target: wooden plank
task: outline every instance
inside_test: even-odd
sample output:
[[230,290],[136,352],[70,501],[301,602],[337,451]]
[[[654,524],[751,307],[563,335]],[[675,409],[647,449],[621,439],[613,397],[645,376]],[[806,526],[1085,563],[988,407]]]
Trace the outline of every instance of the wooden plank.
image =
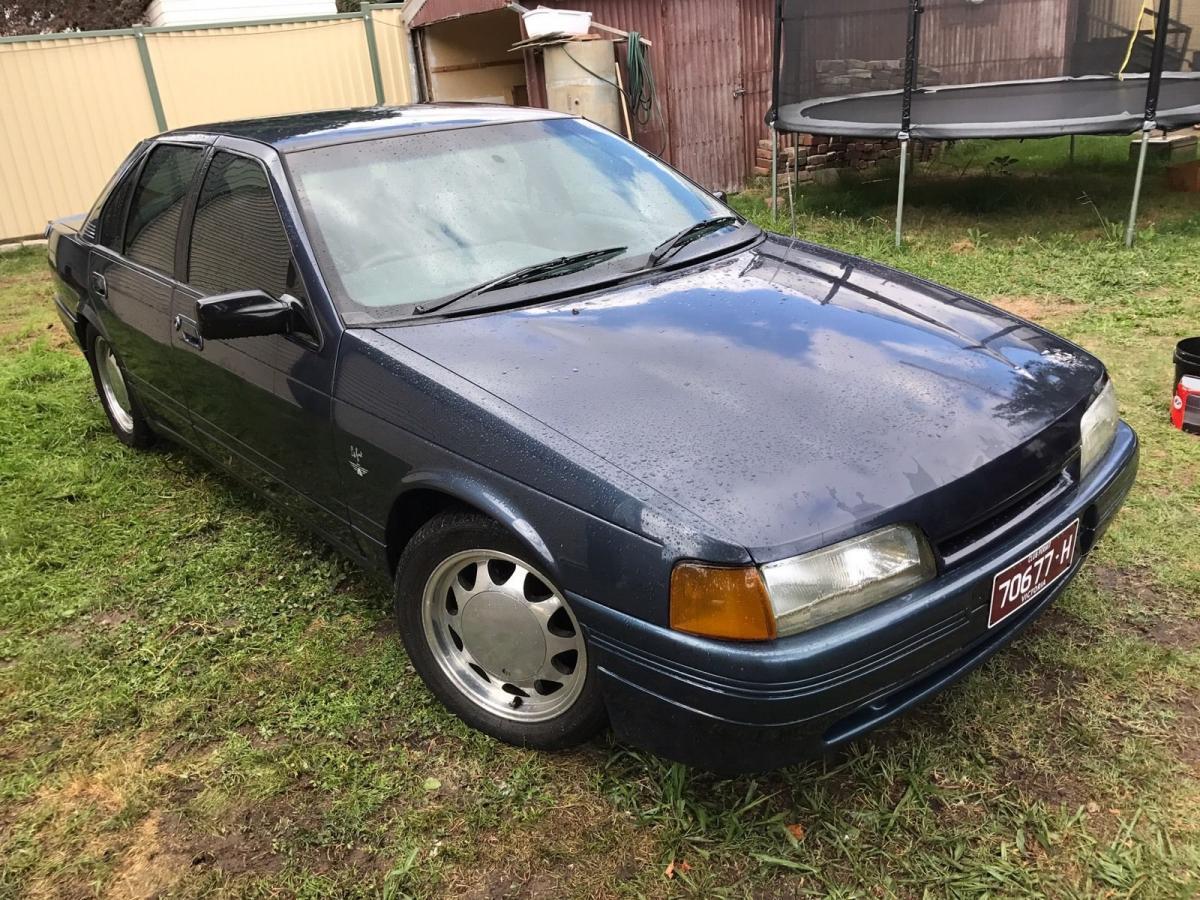
[[429,68],[430,74],[441,74],[455,72],[470,71],[480,69],[505,66],[521,65],[522,61],[513,59],[507,59],[505,60],[487,61],[483,62],[440,66],[434,66]]

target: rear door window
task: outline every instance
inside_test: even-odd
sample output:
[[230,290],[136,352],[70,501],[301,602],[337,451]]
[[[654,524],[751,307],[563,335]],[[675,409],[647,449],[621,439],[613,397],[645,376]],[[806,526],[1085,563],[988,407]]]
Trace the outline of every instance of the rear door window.
[[125,229],[124,253],[129,259],[165,274],[173,274],[175,246],[184,202],[203,153],[202,148],[173,145],[159,145],[152,150],[143,168],[134,192]]
[[115,185],[105,200],[97,221],[96,242],[118,253],[123,252],[124,223],[126,210],[135,181],[136,167]]
[[[120,252],[125,208],[135,180],[140,159],[144,152],[146,143],[142,141],[134,148],[113,174],[88,213],[82,233],[86,239]],[[110,232],[107,240],[101,241],[101,224],[107,213]]]
[[195,212],[190,244],[187,279],[189,284],[206,294],[218,294],[232,291],[260,289],[277,298],[286,293],[299,297],[301,293],[288,239],[264,169],[258,161],[225,152],[217,152],[205,176]]

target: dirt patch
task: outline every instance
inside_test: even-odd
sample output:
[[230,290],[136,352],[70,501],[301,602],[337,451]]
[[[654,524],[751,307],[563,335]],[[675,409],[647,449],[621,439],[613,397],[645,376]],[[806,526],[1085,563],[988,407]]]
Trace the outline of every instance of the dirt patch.
[[136,619],[135,613],[124,610],[108,610],[95,613],[92,617],[93,624],[105,628],[115,628],[129,621]]
[[131,789],[143,780],[147,771],[146,762],[153,744],[153,737],[147,734],[140,737],[133,745],[115,750],[110,759],[98,767],[74,773],[64,784],[43,788],[36,796],[36,802],[62,815],[69,816],[82,807],[89,806],[108,815],[115,815],[125,807]]
[[1162,593],[1154,586],[1152,573],[1145,569],[1121,569],[1104,565],[1094,565],[1091,570],[1092,576],[1097,587],[1107,593],[1123,599],[1132,599],[1139,601],[1139,605],[1156,605]]
[[1191,696],[1170,704],[1170,708],[1175,714],[1172,732],[1175,739],[1174,743],[1181,763],[1187,768],[1192,777],[1200,779],[1200,696]]
[[75,651],[82,650],[86,642],[84,631],[76,626],[73,625],[53,632],[53,637],[58,639],[68,650]]
[[115,900],[129,900],[159,896],[179,881],[190,869],[191,859],[184,853],[169,847],[166,843],[161,815],[156,813],[143,820],[137,827],[133,843],[122,858],[107,894]]
[[351,640],[348,644],[346,649],[349,654],[356,657],[381,652],[381,648],[397,645],[400,641],[400,634],[398,624],[393,616],[387,616],[370,627],[366,633]]
[[1060,771],[1052,773],[1033,772],[1018,763],[1007,770],[1012,783],[1023,795],[1037,799],[1052,805],[1061,805],[1073,810],[1080,808],[1093,809],[1095,789],[1084,781],[1075,777],[1069,773]]
[[1179,614],[1179,599],[1157,584],[1148,570],[1135,568],[1127,570],[1101,565],[1092,568],[1092,576],[1098,589],[1121,600],[1130,613],[1120,624],[1124,631],[1168,649],[1190,651],[1200,647],[1200,620],[1171,618],[1168,613]]
[[213,868],[226,875],[237,875],[247,873],[261,875],[275,873],[282,867],[282,861],[274,850],[269,827],[266,822],[253,822],[224,834],[208,835],[187,834],[182,828],[176,838],[187,838],[179,843],[179,855],[196,869]]
[[567,885],[556,877],[548,874],[539,874],[523,880],[502,874],[487,873],[481,877],[480,882],[462,895],[463,900],[555,900],[566,895]]
[[1036,322],[1060,321],[1080,311],[1081,307],[1065,298],[1030,295],[997,295],[989,298],[989,302],[1025,319]]
[[1093,581],[1099,590],[1120,600],[1131,609],[1144,610],[1159,610],[1169,603],[1170,598],[1167,592],[1156,583],[1151,572],[1144,568],[1122,569],[1104,565],[1096,565],[1091,568]]
[[583,787],[568,789],[566,785],[586,785],[596,763],[586,752],[558,758],[556,783],[563,788],[553,805],[535,821],[501,825],[494,831],[477,835],[475,857],[449,871],[441,890],[443,895],[481,900],[544,900],[580,894],[582,884],[588,896],[612,896],[617,884],[659,865],[653,834],[635,826],[631,817],[617,813],[603,797]]
[[372,626],[371,632],[379,641],[393,641],[399,637],[399,626],[394,616],[388,616],[381,619]]
[[274,850],[272,828],[278,826],[278,811],[269,803],[253,812],[244,813],[228,831],[215,834],[203,834],[190,827],[179,813],[154,811],[137,825],[132,842],[121,858],[108,891],[109,897],[126,899],[156,897],[168,892],[182,881],[216,871],[225,876],[274,874],[283,864]]
[[33,346],[39,339],[47,338],[51,348],[57,350],[73,345],[74,341],[59,321],[47,322],[44,327],[25,321],[0,321],[0,344],[5,344],[10,351],[24,351]]
[[1200,621],[1189,620],[1187,621],[1161,622],[1145,624],[1141,623],[1131,624],[1131,629],[1163,648],[1184,651],[1189,651],[1200,648]]

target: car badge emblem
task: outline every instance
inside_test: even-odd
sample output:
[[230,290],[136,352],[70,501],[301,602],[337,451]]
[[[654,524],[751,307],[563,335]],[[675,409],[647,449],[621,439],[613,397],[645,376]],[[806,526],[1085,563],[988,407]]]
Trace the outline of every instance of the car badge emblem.
[[360,478],[368,474],[368,469],[361,464],[363,454],[360,449],[352,445],[350,448],[350,466]]

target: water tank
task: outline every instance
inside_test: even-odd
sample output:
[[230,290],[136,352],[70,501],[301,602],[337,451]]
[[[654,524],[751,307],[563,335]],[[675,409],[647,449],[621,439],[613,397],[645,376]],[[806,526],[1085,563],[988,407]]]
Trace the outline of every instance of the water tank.
[[544,53],[544,67],[548,109],[581,116],[621,134],[622,130],[619,93],[616,85],[614,42],[606,40],[573,41],[548,47]]

